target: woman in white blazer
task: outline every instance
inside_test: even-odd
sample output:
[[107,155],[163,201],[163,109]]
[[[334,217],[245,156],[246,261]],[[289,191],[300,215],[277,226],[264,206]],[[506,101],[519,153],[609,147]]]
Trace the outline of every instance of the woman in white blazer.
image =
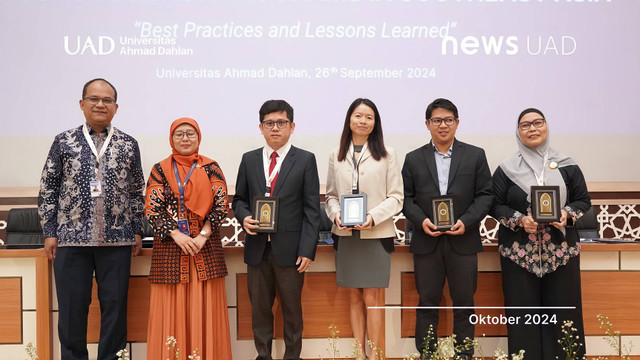
[[[338,286],[350,288],[350,315],[353,334],[357,341],[361,359],[366,357],[366,338],[373,343],[373,349],[370,353],[370,359],[380,359],[382,354],[374,349],[383,348],[382,339],[384,310],[368,310],[367,307],[384,305],[383,289],[388,287],[390,270],[390,254],[393,250],[393,240],[396,234],[392,217],[401,211],[403,202],[403,186],[401,173],[394,150],[384,146],[380,115],[376,106],[371,100],[359,98],[352,103],[347,112],[339,147],[330,154],[327,181],[326,208],[327,214],[333,223],[332,232],[336,241],[336,278]],[[341,219],[341,195],[366,194],[366,220],[363,224],[350,227],[343,226]]]

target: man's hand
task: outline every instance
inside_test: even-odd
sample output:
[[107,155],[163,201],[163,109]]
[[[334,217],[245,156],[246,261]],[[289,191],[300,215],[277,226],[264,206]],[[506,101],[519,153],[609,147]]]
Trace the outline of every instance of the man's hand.
[[131,246],[131,255],[134,256],[134,257],[139,255],[141,251],[142,245],[142,237],[139,235],[134,235],[134,236],[136,243],[136,244]]
[[436,231],[437,227],[433,224],[429,218],[425,218],[425,219],[422,224],[422,228],[424,232],[428,235],[435,237],[439,236],[443,233],[440,231]]
[[299,265],[298,269],[296,270],[300,273],[302,273],[309,269],[311,264],[312,260],[306,257],[302,256],[298,256],[296,263],[296,265]]
[[445,234],[454,235],[460,235],[464,234],[465,230],[465,227],[461,220],[457,220],[457,222],[452,226],[450,230],[446,231],[445,230]]
[[243,220],[243,227],[246,233],[250,235],[257,235],[257,233],[251,230],[256,230],[259,228],[257,224],[259,223],[259,221],[254,219],[253,220],[251,216],[246,216]]
[[44,249],[47,256],[49,260],[54,261],[55,259],[58,245],[58,241],[56,237],[48,237],[50,238],[45,238],[44,243]]

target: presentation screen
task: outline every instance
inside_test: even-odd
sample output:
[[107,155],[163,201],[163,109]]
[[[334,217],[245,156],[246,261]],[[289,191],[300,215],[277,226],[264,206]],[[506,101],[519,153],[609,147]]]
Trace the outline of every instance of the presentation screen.
[[139,139],[146,175],[151,165],[169,155],[168,132],[170,122],[184,115],[196,119],[203,129],[202,153],[219,161],[232,184],[242,153],[264,144],[258,128],[258,109],[266,99],[285,99],[295,108],[293,144],[316,153],[323,184],[329,151],[337,146],[348,106],[357,97],[371,98],[379,108],[387,145],[394,147],[400,156],[430,140],[425,124],[425,109],[434,98],[446,97],[459,107],[460,121],[457,138],[485,148],[492,168],[514,151],[517,116],[524,108],[537,107],[547,115],[552,146],[577,159],[589,181],[640,181],[638,166],[630,166],[639,150],[640,126],[632,111],[640,93],[640,21],[640,2],[617,0],[401,0],[201,1],[155,0],[49,1],[0,1],[1,66],[0,109],[0,165],[4,169],[22,167],[24,172],[2,171],[0,186],[37,186],[45,157],[54,135],[84,122],[78,103],[84,82],[100,76],[112,82],[118,90],[119,107],[113,125]]

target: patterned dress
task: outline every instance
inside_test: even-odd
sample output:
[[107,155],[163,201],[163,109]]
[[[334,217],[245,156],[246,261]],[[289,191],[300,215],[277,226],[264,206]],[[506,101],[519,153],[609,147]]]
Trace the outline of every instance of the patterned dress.
[[191,237],[197,236],[207,219],[211,222],[212,234],[199,253],[194,256],[183,253],[181,249],[169,235],[172,230],[177,228],[179,198],[172,190],[159,163],[153,166],[147,186],[145,213],[154,231],[153,255],[149,279],[151,285],[150,308],[148,331],[147,359],[152,360],[171,358],[166,342],[169,336],[175,337],[180,354],[191,354],[195,349],[203,360],[231,359],[230,341],[224,277],[228,274],[218,229],[228,213],[227,192],[225,178],[216,162],[202,166],[209,178],[214,198],[213,206],[205,219],[200,219],[187,208],[187,216]]

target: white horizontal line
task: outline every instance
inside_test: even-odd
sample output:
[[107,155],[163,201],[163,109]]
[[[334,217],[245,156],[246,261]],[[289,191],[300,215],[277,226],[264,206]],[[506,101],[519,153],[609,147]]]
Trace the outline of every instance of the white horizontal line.
[[429,310],[442,309],[490,309],[531,310],[572,310],[577,308],[574,306],[375,306],[371,307],[368,307],[368,309],[389,309],[393,310],[398,309],[413,309],[424,310],[431,309]]

